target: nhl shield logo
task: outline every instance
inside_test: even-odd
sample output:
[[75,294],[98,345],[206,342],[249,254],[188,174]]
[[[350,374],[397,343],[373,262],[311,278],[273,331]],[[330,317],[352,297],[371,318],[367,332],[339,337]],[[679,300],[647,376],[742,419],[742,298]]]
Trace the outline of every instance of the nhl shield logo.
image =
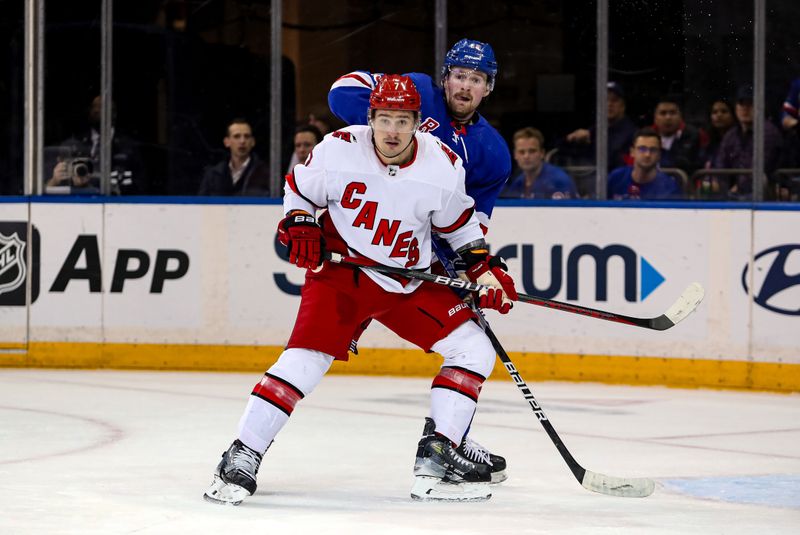
[[25,261],[25,245],[16,232],[8,236],[4,235],[0,232],[0,294],[9,293],[17,289],[24,283],[27,273]]

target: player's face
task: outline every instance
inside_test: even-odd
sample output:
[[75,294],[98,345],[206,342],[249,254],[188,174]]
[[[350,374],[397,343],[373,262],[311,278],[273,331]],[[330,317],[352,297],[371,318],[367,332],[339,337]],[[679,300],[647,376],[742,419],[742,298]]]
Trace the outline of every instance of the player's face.
[[654,115],[654,122],[661,134],[669,136],[677,132],[682,121],[682,117],[681,112],[677,104],[668,102],[662,102],[657,105]]
[[520,138],[515,141],[514,154],[515,161],[522,171],[527,172],[535,171],[541,167],[544,159],[544,151],[540,144],[538,139],[534,138]]
[[660,140],[651,136],[640,136],[635,139],[631,152],[634,162],[634,167],[638,167],[644,171],[648,171],[656,167],[660,159]]
[[226,148],[230,149],[232,155],[242,158],[246,158],[250,153],[255,145],[255,142],[250,125],[241,123],[234,123],[228,127],[228,135],[224,140],[224,144]]
[[371,123],[374,134],[375,143],[383,157],[392,160],[384,163],[395,163],[411,153],[411,141],[414,135],[416,127],[416,118],[414,113],[410,111],[388,110],[377,109],[373,113]]
[[488,85],[488,74],[462,67],[451,67],[443,83],[447,103],[451,114],[456,119],[463,122],[469,120],[481,102],[490,92]]

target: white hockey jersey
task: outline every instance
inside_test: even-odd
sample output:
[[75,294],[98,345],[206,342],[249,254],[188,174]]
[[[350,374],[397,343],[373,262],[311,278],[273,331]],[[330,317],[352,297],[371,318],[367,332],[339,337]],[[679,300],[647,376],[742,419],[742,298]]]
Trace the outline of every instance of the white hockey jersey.
[[[436,137],[426,133],[416,133],[414,140],[414,154],[411,161],[401,166],[384,164],[379,158],[373,145],[371,128],[367,126],[351,126],[327,135],[313,150],[305,164],[298,164],[287,178],[284,200],[285,213],[298,209],[311,213],[327,208],[332,221],[352,253],[363,256],[384,265],[412,269],[428,269],[432,261],[431,242],[432,229],[446,239],[454,250],[484,237],[473,209],[475,202],[465,193],[462,160]],[[370,270],[363,271],[384,289],[392,292],[409,293],[415,290],[421,281],[412,281],[404,286],[396,280]]]

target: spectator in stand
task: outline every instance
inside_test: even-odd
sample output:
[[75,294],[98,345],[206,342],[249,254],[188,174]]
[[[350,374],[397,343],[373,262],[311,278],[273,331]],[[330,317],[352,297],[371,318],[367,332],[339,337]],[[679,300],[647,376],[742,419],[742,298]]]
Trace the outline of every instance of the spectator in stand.
[[658,133],[650,127],[638,130],[635,135],[633,144],[630,149],[630,153],[633,160],[633,166],[625,166],[612,171],[608,178],[608,198],[615,200],[641,199],[652,200],[664,200],[680,198],[681,193],[680,188],[673,177],[659,170],[659,162],[661,154],[661,139]]
[[[301,123],[301,127],[305,125],[309,125],[316,128],[320,134],[320,136],[315,144],[321,142],[323,137],[332,130],[331,126],[335,121],[331,118],[330,114],[321,114],[309,113],[306,121]],[[304,163],[304,160],[298,160],[298,156],[295,150],[292,155],[287,169],[287,173],[291,172],[295,165],[299,163]],[[296,130],[293,144],[296,143],[297,134],[299,130]]]
[[700,135],[698,129],[685,123],[682,116],[680,98],[676,95],[666,95],[659,99],[654,110],[654,128],[661,138],[661,168],[678,168],[684,171],[689,176],[701,166],[700,159]]
[[788,131],[796,128],[800,120],[800,77],[794,79],[791,83],[789,91],[782,107],[781,120],[781,125],[784,131]]
[[[713,101],[710,110],[708,132],[701,131],[701,157],[704,169],[715,168],[722,139],[729,130],[736,125],[733,105],[725,98],[720,98]],[[704,198],[720,198],[724,195],[720,191],[720,181],[712,175],[705,175],[696,180],[694,187],[699,197]]]
[[323,137],[333,129],[331,125],[335,122],[332,117],[328,114],[321,114],[309,113],[307,123],[317,128],[321,133]]
[[734,113],[734,107],[727,98],[718,98],[711,104],[707,143],[702,149],[702,158],[704,162],[704,168],[708,169],[714,167],[714,163],[718,155],[721,142],[724,136],[730,129],[736,125],[736,119]]
[[[784,148],[780,166],[787,168],[800,168],[800,78],[796,78],[791,83],[789,91],[782,107],[781,120],[781,126],[784,132]],[[779,199],[797,201],[800,196],[800,177],[779,176]]]
[[508,182],[501,193],[500,197],[505,198],[569,199],[578,197],[577,188],[572,178],[561,168],[545,162],[544,135],[537,129],[529,127],[518,130],[513,137],[513,155],[520,172]]
[[260,159],[257,154],[253,152],[255,141],[251,126],[247,120],[240,118],[235,118],[228,124],[223,143],[230,153],[229,157],[213,166],[206,168],[198,193],[200,195],[213,196],[270,196],[270,176],[268,164]]
[[[47,193],[99,194],[101,190],[100,163],[101,146],[100,141],[100,128],[102,100],[100,95],[94,97],[89,106],[85,127],[60,144],[54,161],[49,156],[45,158],[45,167],[53,170],[45,184]],[[116,108],[112,101],[111,163],[110,186],[109,193],[113,195],[145,193],[147,183],[138,142],[120,133],[116,126]]]
[[[751,169],[753,162],[753,125],[754,121],[753,102],[753,92],[751,86],[742,86],[737,90],[735,109],[738,125],[727,132],[721,142],[716,168],[722,168]],[[764,122],[764,170],[768,175],[776,169],[780,158],[783,142],[779,129],[769,121]],[[752,198],[752,172],[739,175],[714,177],[720,182],[719,189],[723,194],[727,191],[727,197],[738,200],[748,200]]]
[[312,124],[304,124],[297,127],[293,140],[294,151],[292,157],[287,173],[291,173],[295,165],[305,162],[313,147],[322,141],[324,135],[317,127]]
[[[626,114],[626,104],[624,90],[618,82],[610,81],[607,86],[608,90],[607,102],[608,106],[608,144],[607,148],[608,154],[608,170],[610,171],[620,166],[628,164],[627,157],[633,136],[637,129],[636,124]],[[593,159],[594,143],[596,127],[592,126],[588,129],[577,129],[566,136],[567,143],[577,145],[584,145],[585,151],[584,159]]]

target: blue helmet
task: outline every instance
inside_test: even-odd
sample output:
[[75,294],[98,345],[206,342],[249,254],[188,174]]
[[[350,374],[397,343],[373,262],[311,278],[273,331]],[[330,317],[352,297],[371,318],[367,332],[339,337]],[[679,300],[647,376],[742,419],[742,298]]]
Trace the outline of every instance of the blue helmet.
[[497,64],[493,50],[489,44],[474,40],[466,39],[460,39],[447,53],[444,60],[442,76],[445,77],[450,67],[458,66],[470,68],[484,73],[488,75],[490,84],[492,84],[497,73]]

